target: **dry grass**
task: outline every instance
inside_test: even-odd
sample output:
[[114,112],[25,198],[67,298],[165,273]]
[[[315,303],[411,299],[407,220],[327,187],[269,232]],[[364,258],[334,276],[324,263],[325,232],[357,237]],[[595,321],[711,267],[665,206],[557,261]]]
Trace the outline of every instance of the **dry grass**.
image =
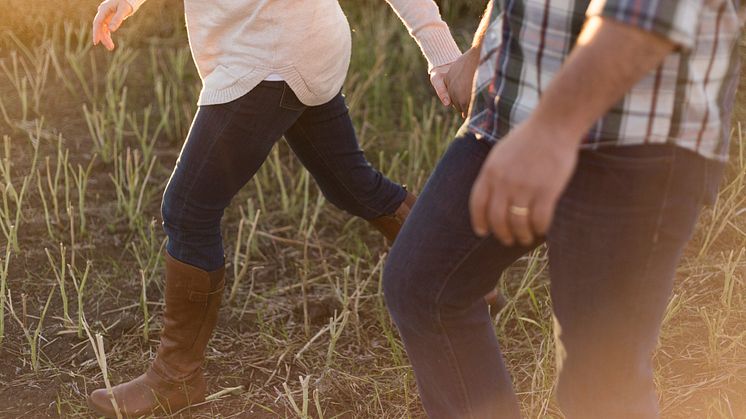
[[[90,46],[89,24],[95,1],[59,2],[52,7],[42,1],[0,0],[0,138],[4,139],[0,161],[0,230],[5,238],[0,261],[0,417],[86,416],[85,395],[104,384],[104,371],[113,384],[140,374],[154,355],[162,303],[161,254],[164,238],[157,220],[159,198],[193,114],[199,82],[190,60],[180,9],[170,2],[154,0],[124,26],[118,50],[112,56]],[[208,352],[209,400],[191,412],[199,417],[422,417],[411,369],[383,303],[379,279],[386,249],[382,239],[361,223],[326,204],[314,184],[282,142],[255,178],[237,197],[225,218],[229,284],[218,330]],[[716,207],[706,210],[681,266],[655,361],[662,408],[665,418],[746,418],[746,184],[746,138],[737,130],[727,177]],[[355,31],[353,61],[345,92],[361,139],[370,157],[386,174],[419,190],[460,121],[438,105],[429,90],[420,53],[383,2],[343,1]],[[545,253],[540,250],[518,262],[505,276],[504,291],[511,301],[495,323],[526,417],[557,417],[558,411],[550,396],[555,378]],[[476,20],[478,2],[442,1],[448,19],[461,29],[460,39],[466,39]],[[739,106],[736,121],[743,120],[743,106]]]

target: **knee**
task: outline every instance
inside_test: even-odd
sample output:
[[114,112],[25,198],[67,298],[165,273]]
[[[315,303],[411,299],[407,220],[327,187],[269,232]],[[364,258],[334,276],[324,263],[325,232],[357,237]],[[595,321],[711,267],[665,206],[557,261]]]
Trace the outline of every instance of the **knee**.
[[160,210],[163,227],[167,234],[177,226],[182,225],[181,218],[181,211],[177,211],[178,205],[176,201],[173,186],[169,183],[163,195]]
[[619,340],[586,338],[570,342],[567,337],[557,339],[558,382],[556,392],[557,400],[562,411],[569,417],[588,418],[601,416],[619,418],[625,417],[648,418],[657,417],[657,401],[653,376],[652,357],[648,351],[630,350],[626,342],[620,344]]
[[401,274],[398,269],[394,268],[391,263],[387,263],[384,269],[382,280],[383,282],[383,292],[387,308],[392,317],[395,321],[401,316],[403,306],[400,301],[404,300],[402,295],[406,288],[402,286],[402,282],[400,278]]
[[352,215],[366,219],[371,219],[381,215],[393,213],[397,207],[390,208],[394,202],[399,203],[403,200],[406,194],[401,186],[392,182],[381,173],[372,167],[364,158],[360,151],[360,159],[364,162],[354,165],[340,166],[337,173],[329,177],[316,176],[317,185],[327,201],[336,207]]
[[396,252],[391,252],[383,273],[383,290],[387,308],[392,318],[403,335],[409,330],[416,330],[424,327],[427,322],[429,312],[435,311],[435,300],[429,296],[426,287],[417,285],[417,277],[411,265],[398,260]]
[[166,188],[161,203],[161,214],[164,232],[172,239],[186,234],[203,236],[219,234],[222,212],[221,208],[211,208],[211,204],[192,194],[188,196],[184,194],[183,189],[179,185],[172,182]]

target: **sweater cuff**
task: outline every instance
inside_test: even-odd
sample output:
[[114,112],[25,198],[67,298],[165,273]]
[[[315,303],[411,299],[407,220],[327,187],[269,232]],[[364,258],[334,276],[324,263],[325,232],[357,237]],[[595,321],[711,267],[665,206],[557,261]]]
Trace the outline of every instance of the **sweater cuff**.
[[422,51],[428,62],[428,72],[434,68],[442,65],[451,63],[461,56],[461,52],[453,38],[448,27],[438,27],[421,31],[416,37]]
[[133,14],[137,12],[140,7],[146,0],[127,0],[127,1],[133,9]]

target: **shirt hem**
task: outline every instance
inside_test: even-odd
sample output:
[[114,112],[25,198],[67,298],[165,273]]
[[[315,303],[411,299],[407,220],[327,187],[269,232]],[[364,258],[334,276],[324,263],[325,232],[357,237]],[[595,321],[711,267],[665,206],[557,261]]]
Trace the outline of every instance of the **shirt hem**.
[[[729,157],[727,153],[719,153],[711,150],[693,147],[679,142],[672,141],[638,142],[626,142],[620,143],[618,139],[612,140],[603,140],[591,142],[584,142],[579,145],[579,150],[591,150],[599,148],[612,147],[619,147],[661,144],[670,144],[693,152],[707,159],[722,162],[727,162]],[[498,137],[475,126],[471,125],[467,125],[459,130],[461,132],[467,132],[473,134],[478,141],[486,141],[495,144],[501,140]]]

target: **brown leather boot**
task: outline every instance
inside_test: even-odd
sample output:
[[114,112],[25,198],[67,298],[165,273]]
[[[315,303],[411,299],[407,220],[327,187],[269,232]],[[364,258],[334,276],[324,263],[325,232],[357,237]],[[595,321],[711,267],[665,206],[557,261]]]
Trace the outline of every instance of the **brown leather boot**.
[[498,314],[500,310],[507,305],[507,300],[505,296],[495,287],[491,292],[484,296],[484,299],[488,306],[490,314],[494,317]]
[[380,216],[368,221],[371,225],[382,233],[390,245],[393,243],[403,224],[410,212],[416,200],[416,196],[408,191],[404,200],[393,214]]
[[[224,286],[224,267],[211,273],[175,260],[167,252],[165,256],[166,270],[165,310],[163,317],[163,326],[156,358],[148,370],[142,375],[128,382],[113,387],[112,394],[123,417],[137,417],[154,413],[174,413],[187,406],[204,401],[207,388],[202,369],[205,350],[216,324]],[[88,401],[92,410],[107,417],[117,417],[107,389],[98,389],[91,394]]]
[[[408,192],[406,197],[394,214],[381,216],[368,221],[370,224],[381,232],[386,238],[389,244],[392,245],[411,210],[414,205],[417,198],[414,194]],[[483,297],[489,308],[491,315],[494,316],[507,304],[507,300],[497,288],[496,288]]]

